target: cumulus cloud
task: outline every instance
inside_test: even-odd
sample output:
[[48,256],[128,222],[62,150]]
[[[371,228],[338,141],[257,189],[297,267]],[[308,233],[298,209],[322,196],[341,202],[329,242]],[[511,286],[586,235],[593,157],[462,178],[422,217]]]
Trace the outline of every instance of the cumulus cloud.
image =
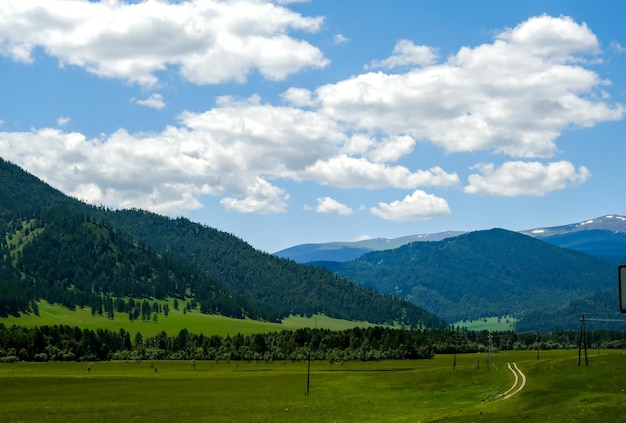
[[70,120],[70,118],[69,117],[59,116],[61,117],[57,118],[57,125],[60,126],[64,126],[68,124]]
[[343,151],[353,154],[360,154],[377,163],[387,163],[394,162],[403,157],[411,153],[415,145],[415,141],[411,136],[405,135],[396,136],[380,139],[374,138],[366,134],[354,134],[344,145]]
[[282,100],[288,104],[298,107],[306,107],[315,106],[316,104],[315,100],[312,97],[312,93],[309,89],[297,88],[293,87],[281,94]]
[[117,1],[92,2],[84,0],[5,0],[0,7],[0,54],[25,63],[33,63],[32,51],[38,47],[64,65],[78,66],[99,76],[116,78],[148,86],[158,84],[157,73],[174,67],[185,79],[197,84],[212,84],[232,80],[243,82],[251,70],[256,69],[267,79],[280,80],[305,68],[324,68],[329,62],[319,49],[305,41],[288,36],[291,31],[318,32],[323,21],[322,17],[305,17],[271,1],[244,0],[233,2],[212,0],[123,2]]
[[222,205],[230,211],[265,213],[285,211],[289,194],[269,180],[279,178],[298,178],[306,167],[336,154],[336,144],[342,142],[344,136],[335,123],[320,115],[295,108],[264,105],[257,96],[243,100],[220,98],[218,107],[203,113],[186,112],[180,115],[180,125],[165,128],[162,132],[131,134],[124,130],[96,139],[87,139],[84,135],[46,128],[20,133],[0,132],[0,155],[22,166],[63,191],[92,203],[121,207],[139,207],[163,213],[178,213],[201,207],[197,197],[204,195],[222,195]]
[[465,187],[464,192],[471,194],[478,194],[496,196],[543,196],[552,191],[564,189],[570,184],[579,184],[585,182],[591,175],[588,169],[582,166],[577,169],[569,162],[562,161],[545,164],[538,162],[530,162],[514,161],[505,163],[498,168],[491,164],[482,164],[473,167],[483,174],[473,174],[469,176],[469,185]]
[[349,38],[346,37],[342,34],[335,34],[333,37],[333,42],[336,44],[344,44],[350,41]]
[[317,203],[316,212],[321,213],[333,214],[337,214],[345,216],[352,214],[353,210],[349,207],[341,203],[330,197],[323,197],[321,198],[317,198]]
[[143,100],[131,99],[131,101],[139,105],[146,107],[153,108],[159,110],[163,109],[166,105],[161,94],[153,93],[151,96]]
[[283,189],[279,188],[258,177],[255,184],[249,187],[244,198],[239,199],[231,197],[225,197],[219,202],[224,205],[227,210],[245,213],[274,213],[286,211],[288,196]]
[[372,214],[386,220],[401,221],[406,221],[423,220],[450,214],[450,210],[446,200],[420,190],[416,190],[411,195],[407,195],[403,200],[389,203],[379,202],[377,207],[372,207],[370,210]]
[[427,140],[448,152],[465,152],[489,150],[515,157],[551,157],[556,151],[555,140],[565,128],[593,126],[600,122],[621,119],[626,111],[623,105],[610,103],[604,92],[607,81],[591,70],[582,66],[589,58],[599,53],[598,40],[588,27],[565,17],[538,16],[497,34],[493,42],[475,47],[463,47],[444,62],[409,69],[404,73],[369,72],[320,87],[314,92],[321,111],[364,131],[394,135],[409,135],[417,140]]
[[[369,72],[313,89],[292,87],[282,94],[283,105],[267,104],[257,95],[247,98],[219,97],[214,108],[199,112],[186,111],[178,116],[177,122],[159,132],[131,134],[124,130],[91,139],[80,133],[44,128],[23,132],[0,132],[0,154],[64,191],[93,203],[124,207],[139,207],[163,213],[179,213],[200,207],[199,196],[217,194],[226,210],[249,213],[285,212],[290,195],[281,185],[284,181],[309,182],[340,188],[380,189],[395,188],[413,192],[402,200],[371,207],[372,214],[389,220],[412,220],[449,214],[447,201],[420,190],[425,187],[450,188],[461,184],[457,172],[437,166],[421,166],[415,147],[418,143],[431,143],[449,154],[485,150],[516,158],[553,157],[557,138],[564,129],[593,126],[604,121],[622,119],[625,110],[623,105],[611,103],[603,89],[609,82],[585,67],[586,59],[600,53],[595,35],[586,26],[565,18],[534,17],[496,35],[492,43],[462,48],[442,63],[414,61],[404,73]],[[63,63],[83,66],[93,73],[149,84],[156,83],[156,72],[174,64],[190,80],[199,83],[224,80],[214,69],[203,69],[220,58],[231,75],[245,75],[254,67],[270,78],[282,62],[284,75],[307,66],[323,66],[323,56],[316,56],[320,61],[291,58],[293,50],[306,55],[314,47],[290,48],[289,30],[317,31],[322,20],[300,16],[269,2],[246,0],[231,3],[190,1],[186,2],[148,1],[132,5],[121,2],[90,3],[80,0],[33,0],[36,10],[27,2],[15,2],[11,8],[0,6],[0,53],[30,61],[33,47],[40,46]],[[476,165],[464,191],[469,194],[500,195],[540,195],[588,180],[590,173],[583,165],[576,170],[570,162],[509,161],[497,168],[493,165]],[[254,52],[237,50],[238,43],[227,44],[221,37],[236,39],[286,40],[277,53],[258,62]],[[145,25],[142,33],[165,38],[143,51],[134,25]],[[145,8],[145,21],[134,22],[133,7]],[[246,57],[216,56],[220,46],[233,46],[229,53]],[[69,46],[65,33],[75,34],[79,29],[84,33]],[[157,105],[164,99],[156,94],[142,101]],[[408,43],[391,55],[399,57],[413,45]],[[248,11],[237,12],[240,5],[252,5],[256,15]],[[81,11],[64,13],[58,11],[71,4]],[[218,21],[220,31],[204,26]],[[83,14],[93,28],[75,17]],[[105,25],[92,17],[101,12]],[[332,209],[330,201],[324,201],[322,209]],[[215,49],[208,53],[203,43],[209,43]],[[207,9],[221,18],[214,22]]]
[[369,67],[374,68],[381,68],[392,69],[401,66],[425,66],[435,64],[438,58],[437,50],[428,46],[416,45],[410,40],[403,39],[397,42],[394,48],[392,56],[383,60],[375,60],[370,63]]
[[340,155],[324,160],[320,160],[303,170],[300,174],[300,178],[316,181],[321,184],[344,188],[355,188],[378,189],[391,187],[400,188],[414,188],[420,186],[439,186],[443,187],[456,185],[459,181],[458,175],[454,173],[450,174],[437,167],[427,170],[420,170],[413,172],[403,166],[388,166],[384,164],[372,162],[364,158],[351,157],[346,155]]

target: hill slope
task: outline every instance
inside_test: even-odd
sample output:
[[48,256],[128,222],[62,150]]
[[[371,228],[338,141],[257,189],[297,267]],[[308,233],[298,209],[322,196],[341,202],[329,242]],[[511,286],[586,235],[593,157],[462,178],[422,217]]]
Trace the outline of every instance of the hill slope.
[[259,251],[232,235],[194,223],[184,218],[170,219],[144,211],[125,210],[111,213],[108,218],[111,224],[122,229],[158,251],[170,251],[206,272],[233,292],[247,299],[254,305],[271,306],[282,316],[293,314],[311,315],[317,313],[348,320],[361,320],[377,323],[403,322],[412,326],[421,322],[430,327],[442,327],[446,324],[437,317],[412,303],[389,296],[381,296],[377,291],[360,287],[345,279],[338,277],[326,269],[300,264]]
[[245,317],[241,312],[246,309],[246,315],[257,318],[267,315],[252,307],[245,300],[232,294],[214,282],[210,277],[171,254],[158,255],[144,246],[132,242],[129,237],[102,224],[70,212],[61,206],[42,210],[40,214],[27,222],[14,220],[8,226],[7,236],[10,256],[20,277],[20,284],[28,286],[28,290],[22,290],[23,295],[31,294],[31,298],[40,298],[64,305],[69,308],[89,306],[93,308],[103,302],[123,301],[120,297],[164,299],[168,297],[183,298],[190,294],[199,304],[202,311],[240,318]]
[[[8,307],[24,309],[24,298],[31,299],[41,295],[27,290],[18,281],[28,275],[43,285],[57,286],[67,293],[76,292],[86,295],[102,292],[113,295],[123,295],[126,289],[119,285],[108,291],[99,284],[79,284],[80,267],[85,263],[103,268],[121,269],[119,278],[132,286],[138,286],[147,281],[153,282],[162,274],[174,274],[173,278],[186,281],[172,290],[142,291],[137,295],[189,295],[202,300],[207,292],[216,292],[221,299],[234,299],[237,315],[274,320],[293,314],[309,315],[320,312],[338,318],[384,323],[400,322],[413,326],[446,327],[444,321],[414,304],[362,288],[323,269],[302,265],[258,251],[234,236],[184,219],[173,219],[138,210],[112,211],[87,205],[65,195],[11,164],[0,159],[0,228],[1,278],[0,293],[13,292],[12,296],[6,295]],[[127,265],[123,256],[106,254],[119,248],[112,238],[141,243],[141,250],[133,263]],[[35,230],[42,230],[35,237],[28,228],[28,241],[25,246],[9,246],[9,241],[31,220]],[[34,254],[27,249],[35,249],[40,256],[46,249],[54,253],[39,265],[31,259],[28,267],[22,263]],[[159,261],[184,262],[187,267],[184,275],[170,267],[160,268]],[[82,237],[93,242],[82,250],[99,251],[86,256],[70,244],[80,242]],[[223,300],[219,306],[213,305],[206,312],[228,309]],[[84,279],[99,278],[95,272]],[[45,219],[53,211],[54,218]]]
[[532,310],[550,310],[564,306],[571,301],[605,290],[615,288],[615,268],[613,264],[582,253],[557,247],[521,234],[500,229],[494,230],[473,232],[437,242],[415,242],[393,250],[369,253],[356,260],[344,263],[333,263],[333,270],[338,274],[366,287],[407,299],[438,314],[449,321],[470,320],[486,316],[519,315]]

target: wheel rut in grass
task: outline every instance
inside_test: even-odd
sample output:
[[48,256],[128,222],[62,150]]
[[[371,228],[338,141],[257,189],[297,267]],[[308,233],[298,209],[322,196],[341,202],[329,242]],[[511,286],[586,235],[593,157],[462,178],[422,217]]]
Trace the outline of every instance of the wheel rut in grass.
[[522,371],[518,367],[516,363],[507,363],[509,370],[513,373],[514,377],[514,382],[512,386],[508,390],[497,395],[492,399],[496,400],[504,400],[509,398],[518,393],[525,387],[526,381],[526,377]]

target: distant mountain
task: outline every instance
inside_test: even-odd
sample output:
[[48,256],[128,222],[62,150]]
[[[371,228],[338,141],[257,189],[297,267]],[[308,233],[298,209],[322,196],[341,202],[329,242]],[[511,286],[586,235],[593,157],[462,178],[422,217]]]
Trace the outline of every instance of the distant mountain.
[[618,215],[606,215],[601,217],[588,220],[583,222],[552,227],[543,227],[522,231],[523,234],[534,237],[558,246],[584,252],[591,255],[616,262],[626,263],[626,217]]
[[193,300],[204,312],[275,321],[292,314],[307,315],[322,313],[332,317],[376,323],[401,323],[408,326],[447,327],[446,322],[429,312],[410,302],[360,287],[323,269],[299,264],[258,251],[233,235],[180,218],[172,219],[140,210],[112,211],[102,207],[93,207],[65,195],[14,165],[0,158],[0,316],[32,309],[33,300],[41,298],[70,306],[82,306],[99,297],[133,296],[143,298],[183,297]]
[[390,239],[386,238],[377,238],[351,242],[335,242],[312,244],[301,244],[273,253],[278,257],[291,259],[299,263],[306,263],[324,261],[332,261],[343,262],[353,260],[369,252],[394,249],[412,242],[427,241],[436,241],[460,235],[464,232],[452,231],[438,233],[419,235],[413,235]]
[[[542,240],[561,247],[583,252],[597,257],[615,262],[626,263],[626,217],[619,215],[606,215],[601,217],[588,220],[582,222],[552,227],[542,227],[520,231],[520,233]],[[436,241],[457,236],[466,233],[459,231],[449,231],[432,234],[406,236],[392,239],[382,238],[353,242],[335,242],[312,244],[301,244],[276,252],[277,256],[290,259],[300,263],[322,262],[343,262],[353,260],[369,252],[393,249],[412,242],[423,241]]]
[[472,232],[435,242],[414,242],[393,250],[370,252],[353,261],[331,264],[335,273],[365,287],[372,288],[380,292],[409,300],[443,317],[450,322],[511,314],[520,316],[533,310],[550,311],[567,306],[570,302],[604,291],[615,290],[616,271],[613,263],[579,252],[561,248],[519,233],[498,229]]

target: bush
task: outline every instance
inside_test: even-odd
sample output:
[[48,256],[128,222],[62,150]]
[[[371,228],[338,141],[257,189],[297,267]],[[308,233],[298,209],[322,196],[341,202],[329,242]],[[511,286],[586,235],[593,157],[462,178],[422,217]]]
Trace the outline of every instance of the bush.
[[39,362],[47,362],[48,360],[48,355],[45,353],[38,353],[34,355],[34,361]]

